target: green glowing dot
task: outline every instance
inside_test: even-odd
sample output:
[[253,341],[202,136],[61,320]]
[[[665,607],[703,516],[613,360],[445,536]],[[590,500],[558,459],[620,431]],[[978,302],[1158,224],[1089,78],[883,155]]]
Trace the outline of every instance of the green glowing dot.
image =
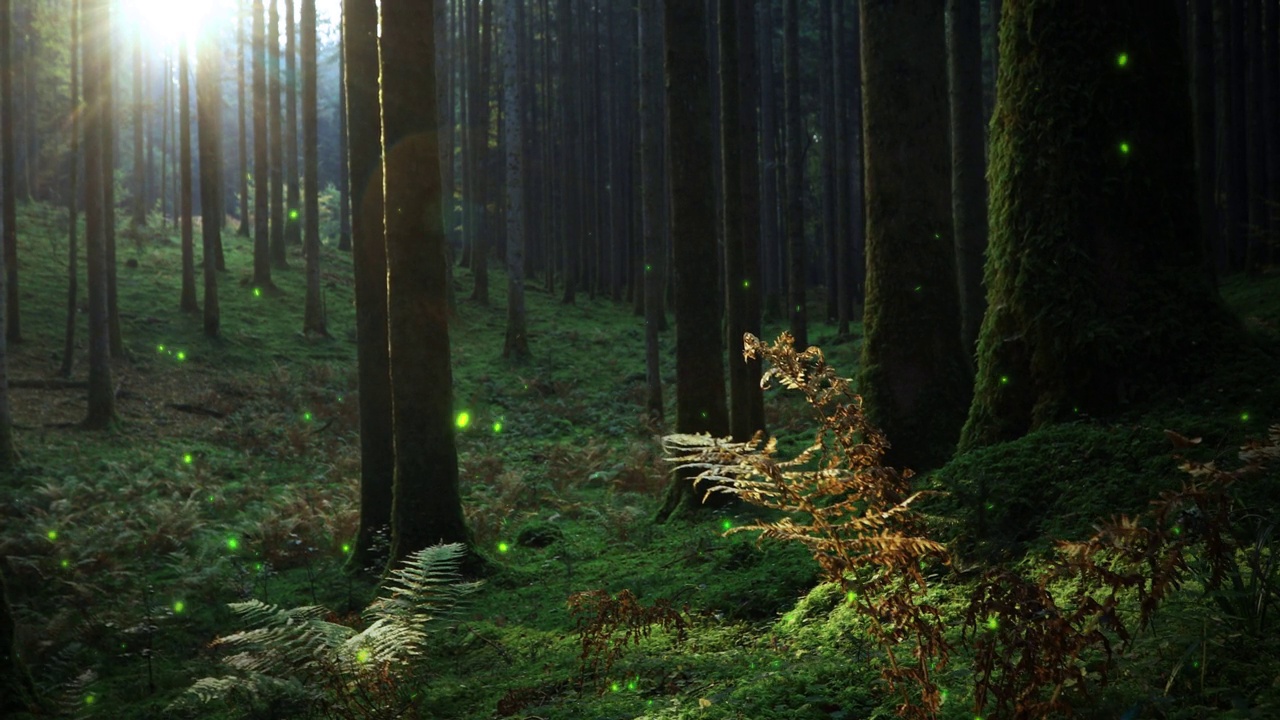
[[945,703],[948,697],[949,692],[946,690],[940,690],[940,702]]
[[194,459],[192,453],[185,453],[183,456],[183,464],[192,464]]
[[988,502],[985,506],[987,510],[994,510],[994,503]]
[[459,413],[456,419],[456,426],[461,429],[465,428],[469,425],[471,418],[469,412],[465,411]]
[[163,353],[165,350],[165,346],[161,344],[156,346],[157,352]]
[[1250,413],[1246,412],[1242,412],[1240,416],[1240,420],[1243,422],[1247,422],[1250,418]]
[[732,528],[732,522],[728,519],[722,520],[722,528],[727,531]]
[[990,630],[996,630],[998,627],[998,621],[996,617],[992,616],[987,619],[986,623],[986,627]]
[[500,553],[505,553],[509,551],[510,547],[507,542],[498,542],[497,548]]
[[253,289],[253,295],[256,297],[261,297],[262,292],[260,288],[256,287],[254,288]]
[[180,600],[173,603],[173,610],[175,614],[179,614],[185,611],[185,603]]
[[1126,155],[1129,154],[1131,149],[1129,143],[1125,142],[1121,142],[1119,146],[1119,150],[1122,155]]
[[237,538],[233,537],[229,537],[226,541],[227,549],[234,551],[238,549],[239,543]]
[[259,562],[254,564],[255,571],[261,572],[263,568],[263,564]]
[[750,288],[750,281],[744,279],[742,282],[742,286],[745,290]]
[[56,530],[49,530],[46,534],[48,539],[51,541],[56,541],[58,537],[58,534]]
[[797,312],[798,313],[802,311],[802,307],[798,305],[795,308],[795,312]]
[[850,589],[846,594],[846,602],[850,604],[854,603],[856,598],[856,593]]
[[616,693],[620,691],[620,686],[618,682],[614,682],[612,683],[611,684],[611,691]]
[[644,268],[645,272],[649,272],[653,269],[651,264],[646,264]]
[[93,694],[86,695],[84,700],[86,705],[93,705],[96,701],[96,696]]
[[700,414],[703,419],[704,417],[704,419],[708,417],[708,413],[706,411],[702,411]]
[[501,421],[494,421],[492,428],[494,433],[498,433],[502,431],[503,426]]
[[344,396],[340,395],[338,396],[337,397],[337,402],[341,403],[344,402]]
[[1117,55],[1116,62],[1117,66],[1122,68],[1127,66],[1129,60],[1129,56],[1126,52],[1122,52]]
[[311,422],[313,419],[313,414],[310,411],[304,412],[302,417],[305,422]]
[[60,566],[64,569],[69,568],[70,564],[69,560],[63,558],[60,562]]
[[915,292],[919,292],[922,290],[922,286],[921,285],[917,285],[914,289]]
[[1006,375],[1002,375],[999,380],[1000,384],[1003,385],[1007,385],[1009,382],[1009,377]]
[[936,233],[933,235],[934,239],[940,239],[941,237],[942,236],[938,233]]
[[290,220],[297,220],[299,216],[299,212],[295,209],[290,211],[289,216]]
[[634,679],[627,682],[627,690],[635,690],[637,687],[637,683]]
[[1180,535],[1181,530],[1180,526],[1174,526],[1172,529],[1172,533],[1175,535]]
[[185,361],[186,357],[186,355],[184,351],[178,351],[176,355],[177,360],[181,361]]
[[213,495],[209,495],[208,498],[208,502],[214,502],[215,500],[215,496]]
[[343,553],[348,555],[351,551],[351,547],[349,543],[344,543],[341,548]]
[[366,649],[362,649],[357,652],[356,658],[358,662],[363,663],[367,662],[370,659],[371,655],[370,651]]

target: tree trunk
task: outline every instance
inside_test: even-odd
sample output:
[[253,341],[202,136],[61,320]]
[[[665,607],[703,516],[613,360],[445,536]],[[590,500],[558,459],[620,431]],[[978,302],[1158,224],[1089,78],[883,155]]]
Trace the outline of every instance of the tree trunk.
[[271,277],[270,234],[270,170],[268,152],[266,66],[265,28],[263,0],[253,0],[253,98],[255,203],[254,216],[254,252],[252,285],[265,294],[275,291]]
[[395,458],[391,412],[392,400],[387,342],[387,276],[381,165],[381,122],[378,81],[378,12],[375,0],[345,0],[343,7],[343,42],[347,100],[348,170],[354,192],[352,207],[352,234],[355,286],[361,458],[360,526],[347,569],[381,571],[374,553],[379,533],[389,538]]
[[[236,24],[237,52],[237,96],[238,152],[240,173],[239,182],[239,222],[237,233],[240,237],[250,238],[249,209],[248,200],[249,188],[248,181],[250,173],[247,148],[246,95],[245,75],[248,69],[246,65],[246,51],[245,24],[249,8],[246,0],[239,0]],[[255,193],[261,183],[254,169]]]
[[[492,21],[492,3],[485,3],[482,15],[475,24],[468,40],[476,61],[483,68],[472,68],[472,82],[468,94],[472,119],[469,133],[473,156],[465,159],[475,196],[468,199],[470,221],[467,226],[468,242],[471,252],[471,266],[474,281],[471,300],[483,306],[488,305],[489,299],[488,257],[489,246],[485,231],[486,199],[482,175],[489,152],[488,143],[490,122],[489,87],[487,67],[490,43],[484,41],[486,29]],[[469,3],[469,11],[474,18],[482,13]]]
[[[723,295],[718,283],[710,280],[717,266],[716,223],[711,127],[710,68],[705,46],[708,23],[705,3],[686,0],[665,0],[665,67],[668,156],[670,163],[670,192],[676,299],[677,433],[708,432],[717,437],[727,436],[729,428],[725,392],[721,327]],[[677,473],[657,518],[662,521],[678,510],[691,511],[703,505],[706,483],[693,486],[687,473]],[[710,505],[722,505],[728,497],[717,493],[706,500]]]
[[644,259],[644,290],[646,381],[647,385],[646,408],[651,419],[661,421],[665,414],[662,387],[659,336],[664,311],[663,294],[666,260],[664,217],[662,209],[665,178],[664,143],[662,0],[641,0],[639,18],[639,62],[641,180]]
[[867,203],[867,269],[862,368],[857,382],[870,416],[893,444],[885,459],[892,466],[924,470],[941,464],[952,454],[968,401],[968,377],[960,342],[955,257],[951,239],[950,168],[947,135],[947,68],[943,5],[932,0],[865,0],[861,6]]
[[190,75],[187,40],[184,35],[179,41],[179,57],[178,61],[180,105],[179,125],[180,165],[180,212],[182,271],[182,283],[180,301],[180,311],[194,313],[200,311],[196,295],[193,238],[193,176],[190,124]]
[[[1196,214],[1191,116],[1185,71],[1179,61],[1181,40],[1175,9],[1132,0],[1097,0],[1065,6],[1040,0],[1007,4],[1000,54],[1009,71],[1001,74],[991,144],[991,232],[987,268],[990,307],[980,334],[975,396],[961,442],[963,449],[1009,440],[1047,424],[1084,415],[1104,418],[1145,397],[1204,372],[1205,355],[1231,343],[1231,327],[1202,268],[1204,257]],[[1125,48],[1125,64],[1097,48]],[[1054,192],[1027,192],[1027,188],[1057,188]]]
[[145,226],[147,209],[145,186],[145,173],[143,139],[144,134],[143,73],[141,26],[135,26],[132,31],[133,37],[133,76],[132,80],[133,114],[133,190],[131,223],[134,228]]
[[105,83],[107,44],[106,34],[97,31],[105,26],[108,0],[84,0],[83,13],[84,27],[96,30],[85,34],[83,47],[85,116],[84,130],[85,174],[85,216],[87,259],[88,314],[88,408],[83,427],[93,430],[107,429],[114,421],[114,390],[111,374],[107,294],[105,185],[111,177],[109,166],[105,161],[107,147],[112,141],[106,120]]
[[116,114],[115,91],[116,81],[113,49],[115,45],[116,10],[108,3],[104,12],[101,31],[107,39],[108,44],[103,54],[103,96],[105,137],[103,147],[104,181],[105,253],[108,337],[110,357],[115,360],[125,357],[118,308],[114,179],[116,166]]
[[[1247,199],[1247,235],[1246,268],[1252,272],[1259,272],[1267,255],[1266,246],[1269,215],[1265,202],[1267,197],[1266,154],[1263,93],[1264,58],[1262,54],[1263,36],[1261,7],[1263,0],[1248,0],[1248,9],[1245,19],[1244,63],[1246,72],[1245,115]],[[1269,33],[1277,33],[1273,26]]]
[[742,355],[744,333],[759,334],[758,211],[758,165],[756,160],[755,85],[754,54],[749,51],[754,44],[753,8],[744,0],[719,0],[719,41],[722,168],[726,322],[730,395],[730,431],[735,440],[746,441],[763,428],[763,403],[759,381],[761,368],[759,360],[745,361]]
[[525,180],[525,168],[523,160],[523,109],[524,93],[521,84],[519,64],[522,18],[518,18],[520,0],[505,0],[503,16],[503,77],[506,115],[504,123],[507,249],[506,254],[508,280],[507,325],[502,357],[519,362],[527,360],[529,356],[524,297],[524,258],[526,223],[524,198]]
[[[395,454],[395,470],[390,567],[423,547],[438,543],[471,542],[462,514],[459,492],[448,327],[447,277],[442,207],[444,200],[440,165],[434,45],[434,9],[419,0],[381,0],[381,39],[384,175],[389,350]],[[394,212],[398,208],[421,208],[413,213]]]
[[784,114],[786,129],[785,163],[787,200],[785,217],[789,279],[788,309],[789,327],[797,348],[802,350],[808,346],[806,294],[806,249],[804,229],[804,173],[803,129],[800,88],[798,0],[784,0],[784,89],[785,93]]
[[981,21],[978,4],[970,0],[947,0],[946,11],[947,16],[948,90],[950,114],[951,166],[951,201],[960,316],[960,340],[967,367],[972,370],[978,332],[985,309],[985,291],[982,281],[987,234],[986,158],[982,94]]
[[3,192],[2,204],[4,281],[6,285],[5,292],[5,336],[9,343],[20,342],[17,270],[16,166],[16,150],[14,124],[14,85],[13,38],[11,0],[3,0],[0,10],[0,182]]
[[761,131],[761,188],[760,193],[762,254],[765,259],[763,266],[764,315],[774,319],[781,315],[781,265],[776,259],[780,257],[779,216],[777,101],[772,37],[773,19],[770,2],[760,2],[756,25],[761,95],[760,109]]
[[68,212],[68,241],[67,304],[63,354],[58,374],[65,378],[71,376],[75,355],[75,338],[78,315],[78,223],[80,144],[82,113],[80,94],[80,0],[72,0],[69,55],[70,95],[70,123],[67,208]]
[[345,26],[340,23],[338,56],[339,138],[339,160],[337,170],[339,185],[339,239],[337,250],[344,252],[351,252],[351,192],[348,159],[348,117],[345,56]]
[[[216,279],[217,257],[221,239],[221,219],[224,213],[220,201],[220,189],[223,179],[219,137],[222,130],[220,71],[218,65],[218,50],[213,37],[204,37],[197,44],[197,77],[196,81],[198,146],[200,173],[204,282],[204,295],[203,330],[206,337],[218,337],[220,328],[220,314]],[[217,213],[211,219],[209,212]]]
[[301,0],[301,20],[302,118],[303,127],[305,206],[305,260],[306,290],[303,332],[327,336],[326,321],[321,295],[318,180],[318,125],[316,36],[317,27],[315,0]]
[[297,133],[299,114],[297,84],[298,77],[296,29],[294,18],[294,0],[285,0],[285,30],[286,36],[284,89],[286,101],[284,116],[284,165],[286,192],[285,229],[285,244],[291,246],[303,243],[302,221],[305,214],[299,186],[299,143]]
[[269,24],[264,41],[266,50],[267,132],[269,152],[270,207],[270,258],[273,269],[287,269],[287,252],[285,242],[284,155],[284,144],[281,102],[279,27],[279,0],[270,0],[269,11]]
[[820,153],[821,231],[819,235],[819,245],[824,250],[826,296],[825,319],[829,323],[838,321],[840,285],[848,280],[839,272],[837,237],[835,230],[837,180],[835,167],[837,150],[836,89],[834,83],[834,66],[835,62],[833,29],[831,25],[832,0],[818,0],[819,58],[818,64],[820,140],[818,146]]
[[[1192,0],[1192,15],[1190,19],[1192,39],[1191,48],[1192,64],[1197,192],[1197,203],[1200,215],[1201,241],[1207,257],[1212,257],[1214,250],[1220,242],[1216,188],[1217,169],[1216,164],[1214,80],[1214,45],[1213,12],[1211,0]],[[1214,263],[1205,263],[1205,269],[1213,278],[1215,267]]]

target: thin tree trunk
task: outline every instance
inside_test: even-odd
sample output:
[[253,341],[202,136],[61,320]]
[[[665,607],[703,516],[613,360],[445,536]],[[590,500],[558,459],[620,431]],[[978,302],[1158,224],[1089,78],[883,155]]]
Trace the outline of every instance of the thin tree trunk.
[[318,178],[318,127],[316,35],[316,13],[315,0],[301,0],[301,20],[302,118],[303,126],[305,205],[305,260],[306,290],[303,332],[327,336],[326,321],[321,295]]
[[[237,84],[238,153],[240,170],[239,185],[239,222],[237,233],[240,237],[250,238],[249,183],[250,169],[249,167],[245,75],[250,70],[246,66],[246,49],[245,26],[249,9],[248,0],[239,0],[236,28],[237,48],[236,72]],[[254,184],[256,193],[261,184],[255,170]]]
[[269,147],[270,211],[270,253],[272,268],[277,269],[288,268],[285,240],[284,155],[284,138],[282,128],[279,31],[279,0],[270,0],[269,13],[269,24],[264,42],[266,50],[267,132]]
[[352,249],[351,226],[351,203],[350,180],[348,160],[348,118],[345,55],[345,24],[340,23],[338,55],[339,137],[339,160],[337,170],[339,185],[339,239],[337,250],[348,253]]
[[17,264],[16,173],[16,150],[14,126],[14,82],[13,36],[11,0],[3,0],[0,10],[0,182],[3,186],[3,252],[5,292],[5,336],[9,344],[20,342]]
[[[221,219],[225,213],[220,202],[220,189],[223,179],[219,137],[222,130],[220,81],[217,50],[212,37],[204,37],[198,42],[196,91],[197,99],[198,149],[201,181],[202,228],[204,283],[203,333],[207,337],[218,337],[220,330],[220,312],[217,288],[217,262],[221,231]],[[213,218],[208,217],[210,212],[217,213]]]
[[71,376],[75,354],[75,339],[78,310],[78,221],[81,114],[79,70],[80,66],[80,0],[71,0],[71,42],[69,49],[70,101],[70,155],[68,171],[68,279],[67,302],[63,355],[58,374],[65,378]]
[[270,246],[270,192],[268,155],[267,104],[264,9],[263,0],[253,0],[253,78],[254,170],[255,184],[253,284],[256,290],[266,293],[274,291],[274,285],[271,278]]
[[784,85],[785,95],[784,112],[786,128],[786,225],[789,280],[788,309],[790,331],[797,348],[802,349],[808,347],[806,292],[807,269],[804,224],[804,154],[799,67],[798,0],[784,0]]
[[106,134],[103,147],[104,177],[103,191],[106,240],[105,251],[109,349],[111,359],[123,359],[124,351],[118,305],[114,179],[116,164],[116,118],[114,49],[117,45],[115,32],[116,22],[115,13],[119,11],[108,2],[104,15],[104,22],[100,27],[108,44],[103,56],[103,101],[105,115],[103,120]]
[[524,197],[525,165],[523,161],[523,96],[519,64],[521,37],[520,0],[505,0],[503,19],[503,78],[507,116],[504,122],[507,248],[506,253],[508,280],[507,325],[502,357],[519,362],[527,360],[530,354],[525,317],[524,286],[524,255],[526,224]]
[[134,229],[146,225],[145,173],[143,139],[144,135],[143,74],[141,27],[136,25],[133,29],[133,55],[132,60],[133,72],[132,85],[133,107],[133,196],[131,205],[132,209],[131,223]]
[[180,211],[182,274],[182,283],[180,301],[180,311],[194,313],[200,311],[196,295],[193,237],[193,175],[191,137],[189,49],[185,36],[179,39],[179,57],[178,61],[180,105],[179,123],[180,167]]
[[302,236],[304,231],[301,226],[305,213],[299,187],[299,144],[297,132],[299,115],[297,85],[298,71],[296,58],[298,53],[294,15],[294,0],[285,0],[285,26],[286,38],[284,87],[286,102],[284,122],[285,183],[287,188],[285,223],[285,245],[297,245],[303,242]]
[[977,338],[985,309],[985,289],[982,283],[987,235],[986,170],[984,124],[982,102],[981,21],[978,5],[971,0],[946,0],[950,123],[953,238],[959,297],[960,337],[966,363],[972,371]]
[[114,392],[111,374],[107,294],[105,184],[110,177],[109,165],[104,161],[107,147],[112,141],[105,115],[109,110],[105,102],[107,35],[99,31],[106,26],[107,0],[86,0],[83,9],[84,27],[95,30],[85,34],[83,49],[84,59],[85,139],[85,213],[87,261],[88,308],[88,410],[83,425],[86,429],[106,429],[115,421]]
[[664,142],[662,0],[640,0],[639,47],[639,83],[641,138],[641,185],[643,217],[645,343],[647,395],[646,408],[651,419],[661,421],[664,416],[659,337],[664,311],[663,294],[666,254],[662,198],[665,181]]

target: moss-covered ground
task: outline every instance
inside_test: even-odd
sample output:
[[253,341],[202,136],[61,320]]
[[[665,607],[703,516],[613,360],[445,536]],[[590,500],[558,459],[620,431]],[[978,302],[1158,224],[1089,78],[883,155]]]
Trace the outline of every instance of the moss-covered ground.
[[[203,339],[199,319],[177,311],[179,252],[171,233],[154,228],[137,239],[120,235],[120,309],[130,359],[116,364],[119,423],[107,433],[82,432],[83,388],[11,390],[22,465],[0,483],[0,555],[6,556],[21,648],[52,711],[78,717],[136,719],[184,716],[168,707],[196,679],[221,671],[211,639],[238,629],[225,603],[251,598],[284,605],[324,604],[342,617],[363,609],[377,588],[341,570],[356,525],[358,472],[351,258],[328,248],[322,254],[330,339],[303,337],[301,255],[276,276],[282,295],[258,298],[246,283],[252,258],[247,240],[226,234],[228,272],[220,276],[223,337]],[[804,550],[722,533],[757,516],[750,508],[656,526],[652,521],[667,480],[656,437],[665,429],[644,417],[643,323],[626,305],[582,294],[571,307],[531,285],[528,303],[532,361],[516,366],[500,359],[505,317],[503,279],[497,275],[489,307],[469,302],[470,276],[457,269],[458,316],[452,327],[456,410],[468,415],[458,443],[467,518],[495,570],[414,671],[417,716],[439,718],[653,718],[850,719],[894,716],[895,701],[879,678],[880,652]],[[920,482],[952,493],[933,502],[937,532],[959,548],[957,568],[934,576],[929,595],[949,623],[956,646],[975,568],[996,558],[1031,569],[1043,560],[1052,537],[1084,537],[1106,515],[1135,511],[1182,479],[1165,429],[1202,440],[1182,453],[1231,466],[1239,443],[1280,420],[1280,276],[1228,279],[1222,293],[1264,348],[1247,357],[1226,358],[1214,377],[1104,422],[1089,417],[963,456]],[[1071,698],[1079,717],[1275,717],[1280,711],[1280,648],[1263,619],[1260,630],[1208,601],[1190,581],[1121,659],[1108,687]],[[65,310],[65,237],[55,213],[24,208],[20,250],[23,342],[10,347],[10,377],[21,382],[49,378],[59,366]],[[665,598],[684,610],[690,629],[683,642],[660,630],[627,651],[603,674],[585,678],[567,599],[576,591],[631,591],[646,605]],[[767,397],[768,422],[787,450],[802,447],[812,422],[802,403],[774,392]],[[972,673],[965,651],[958,648],[942,676],[944,717],[972,719]],[[300,717],[289,703],[241,699],[186,712],[192,717]],[[845,375],[854,376],[858,339],[834,345],[834,330],[820,325],[810,334]],[[1252,489],[1258,515],[1274,518],[1273,487]],[[664,376],[673,382],[673,332],[663,333]],[[75,377],[84,378],[84,315],[81,311]]]

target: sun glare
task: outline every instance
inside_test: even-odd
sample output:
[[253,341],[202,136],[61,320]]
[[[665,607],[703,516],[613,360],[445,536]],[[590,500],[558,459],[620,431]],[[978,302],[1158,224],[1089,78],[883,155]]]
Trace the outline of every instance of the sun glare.
[[228,18],[235,8],[233,0],[127,0],[127,9],[129,21],[140,29],[151,45],[156,46],[176,45],[182,37],[194,38],[198,30],[208,22],[221,18]]

